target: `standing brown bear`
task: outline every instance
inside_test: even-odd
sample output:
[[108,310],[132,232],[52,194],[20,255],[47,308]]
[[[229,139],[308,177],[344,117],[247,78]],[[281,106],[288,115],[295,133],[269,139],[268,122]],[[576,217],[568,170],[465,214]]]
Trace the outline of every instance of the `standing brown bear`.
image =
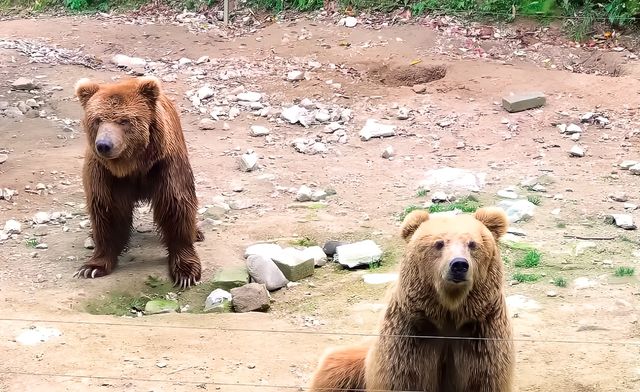
[[358,390],[375,391],[479,392],[508,392],[512,390],[515,355],[512,340],[512,330],[503,292],[503,270],[497,240],[506,233],[508,222],[504,212],[496,208],[484,208],[471,215],[430,217],[427,211],[414,211],[405,218],[402,227],[402,236],[408,243],[404,260],[401,265],[398,281],[393,289],[379,329],[379,335],[370,342],[329,351],[323,356],[311,382],[311,390],[321,392]]
[[201,277],[201,264],[193,243],[205,238],[196,225],[197,200],[193,175],[178,113],[173,103],[163,92],[159,80],[152,77],[132,78],[109,84],[100,84],[85,78],[76,83],[75,92],[84,110],[82,123],[87,135],[88,144],[83,169],[83,182],[95,247],[92,257],[77,270],[75,277],[95,278],[107,275],[115,268],[118,258],[128,243],[132,225],[134,207],[139,202],[151,201],[153,217],[168,251],[169,271],[175,285],[184,288],[198,283]]

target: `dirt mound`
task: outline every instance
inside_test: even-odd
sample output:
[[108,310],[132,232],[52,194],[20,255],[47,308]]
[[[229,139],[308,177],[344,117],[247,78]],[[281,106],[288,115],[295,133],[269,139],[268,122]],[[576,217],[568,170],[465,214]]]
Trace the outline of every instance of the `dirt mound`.
[[442,65],[424,66],[412,65],[392,67],[388,65],[383,65],[369,70],[367,74],[370,80],[383,85],[393,87],[408,86],[410,87],[419,84],[426,84],[446,77],[446,67]]

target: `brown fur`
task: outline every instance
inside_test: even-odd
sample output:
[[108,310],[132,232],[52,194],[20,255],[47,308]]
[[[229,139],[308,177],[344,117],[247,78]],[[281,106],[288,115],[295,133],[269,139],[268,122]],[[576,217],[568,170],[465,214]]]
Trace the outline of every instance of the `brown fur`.
[[[430,218],[428,213],[415,211],[408,215],[402,225],[402,235],[408,243],[397,284],[393,287],[390,299],[379,329],[379,335],[366,350],[361,347],[352,347],[328,352],[320,363],[312,379],[312,391],[339,391],[338,385],[347,385],[351,388],[365,390],[445,392],[511,392],[515,358],[510,320],[507,314],[502,282],[503,278],[502,263],[496,241],[507,232],[508,221],[503,211],[495,208],[484,208],[471,215]],[[469,262],[468,282],[454,284],[444,279],[451,257],[465,257]],[[500,340],[473,340],[420,338],[420,336],[454,337],[496,339]],[[441,249],[436,248],[436,241],[443,241],[444,245]],[[414,337],[400,337],[396,335],[406,335]]]
[[[153,209],[154,221],[158,227],[169,254],[169,271],[174,283],[182,287],[197,283],[201,277],[201,264],[194,247],[195,240],[204,240],[204,235],[196,226],[197,200],[194,181],[179,116],[172,101],[162,92],[160,82],[154,77],[134,78],[110,84],[100,84],[83,78],[76,83],[76,92],[84,111],[82,123],[87,135],[88,143],[83,170],[83,184],[92,226],[95,249],[92,257],[75,274],[80,277],[97,277],[109,274],[116,266],[118,258],[128,243],[132,223],[134,206],[138,202],[150,201]],[[106,136],[113,142],[112,156],[105,158],[97,149],[96,138]]]

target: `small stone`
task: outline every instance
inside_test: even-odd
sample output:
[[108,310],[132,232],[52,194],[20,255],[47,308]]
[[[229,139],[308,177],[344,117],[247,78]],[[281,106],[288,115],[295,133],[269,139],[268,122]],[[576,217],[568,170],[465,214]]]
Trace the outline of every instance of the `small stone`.
[[49,213],[45,212],[39,212],[35,214],[33,218],[33,222],[37,224],[43,224],[48,222],[51,220],[50,215]]
[[25,102],[26,105],[32,108],[38,108],[40,105],[38,103],[35,99],[27,99]]
[[546,292],[547,297],[555,297],[557,296],[557,292],[553,290],[550,290]]
[[202,64],[209,62],[210,60],[209,56],[205,55],[200,57],[196,60],[195,64],[199,65]]
[[25,114],[30,111],[30,108],[25,102],[21,101],[17,103],[17,108],[24,114]]
[[577,145],[575,145],[570,149],[569,154],[570,156],[575,157],[584,157],[585,153],[583,148]]
[[193,61],[188,58],[183,57],[178,60],[178,65],[181,66],[190,65],[192,62]]
[[90,220],[88,219],[86,219],[79,222],[79,227],[83,229],[89,228],[91,224]]
[[329,240],[323,245],[322,249],[325,254],[329,257],[333,257],[335,255],[337,247],[345,244],[347,243],[339,241],[333,240]]
[[255,170],[258,166],[258,155],[254,152],[246,153],[242,155],[239,159],[239,167],[241,171],[245,172],[249,172]]
[[502,98],[502,105],[505,110],[512,113],[531,109],[543,106],[547,102],[544,94],[540,92],[532,92],[528,93],[513,94],[506,96]]
[[318,191],[314,191],[311,196],[311,201],[316,202],[326,199],[327,195],[327,193],[323,190],[316,190]]
[[344,26],[350,28],[352,28],[356,26],[358,22],[356,18],[351,16],[347,16],[349,17],[344,18]]
[[629,210],[634,210],[638,209],[638,205],[637,205],[633,203],[624,203],[623,205],[624,209]]
[[249,131],[250,136],[257,137],[269,135],[270,132],[269,129],[263,126],[257,125],[252,125],[250,128],[250,133]]
[[304,80],[305,78],[305,72],[296,70],[295,70],[287,73],[287,80],[290,81],[297,81]]
[[172,313],[178,311],[180,307],[177,301],[173,300],[159,299],[148,301],[145,305],[144,313],[148,315],[167,313]]
[[281,117],[285,120],[292,124],[299,122],[304,117],[308,115],[308,110],[303,107],[297,105],[293,105],[293,106],[283,109],[281,113]]
[[95,244],[92,238],[91,237],[87,237],[84,242],[83,246],[87,249],[93,249],[95,248]]
[[211,313],[226,313],[231,311],[232,305],[232,295],[227,291],[219,288],[212,291],[207,297],[205,301],[204,311]]
[[367,141],[372,138],[383,137],[390,137],[396,135],[396,125],[383,124],[374,119],[368,119],[359,134],[362,141]]
[[287,285],[288,280],[278,266],[274,263],[272,259],[259,255],[251,255],[247,257],[246,262],[247,271],[254,282],[262,284],[270,291],[277,290]]
[[410,109],[409,109],[405,107],[402,107],[398,109],[398,111],[397,118],[400,120],[405,120],[409,119],[410,115]]
[[274,258],[273,261],[278,267],[289,281],[297,281],[310,276],[313,275],[315,263],[314,258],[304,254],[300,251],[294,248],[289,247],[284,249],[281,253]]
[[365,284],[369,284],[373,285],[384,284],[395,282],[398,278],[398,273],[370,273],[363,275],[363,280]]
[[634,230],[637,228],[633,221],[633,217],[628,214],[612,214],[608,217],[609,223],[613,223],[617,226],[626,230]]
[[33,80],[34,79],[23,78],[25,77],[21,77],[12,82],[11,87],[14,90],[23,90],[23,91],[36,89],[38,87]]
[[353,117],[353,111],[350,109],[346,108],[342,110],[340,114],[340,120],[344,122],[346,122],[350,121]]
[[417,84],[412,86],[412,90],[417,94],[422,94],[426,92],[427,88],[427,86],[423,84]]
[[120,67],[133,68],[146,67],[146,62],[143,58],[131,57],[121,54],[117,54],[112,57],[112,63]]
[[573,282],[575,288],[579,290],[595,287],[598,283],[586,277],[578,277],[580,278],[576,278]]
[[262,95],[260,93],[256,92],[242,92],[237,95],[237,97],[239,101],[252,102],[257,102],[261,100],[262,99]]
[[214,96],[215,92],[211,87],[207,86],[202,86],[204,87],[199,88],[197,92],[197,97],[201,100],[207,99],[213,96]]
[[3,230],[5,234],[9,235],[16,234],[20,234],[21,232],[21,224],[20,222],[16,220],[10,219],[5,222],[4,230]]
[[580,134],[583,132],[582,131],[581,127],[575,124],[572,123],[568,125],[565,130],[564,133],[568,135]]
[[571,135],[570,138],[573,141],[579,141],[579,140],[581,136],[581,134],[579,133],[575,133]]
[[446,202],[451,200],[451,197],[444,192],[440,191],[436,192],[434,192],[431,199],[433,203],[439,203]]
[[216,128],[216,121],[213,120],[208,118],[204,118],[199,121],[198,125],[199,129],[204,130],[212,130]]
[[624,192],[615,192],[617,193],[610,194],[609,197],[611,200],[619,202],[627,202],[629,198],[628,199],[628,195]]
[[381,155],[382,158],[387,159],[391,158],[395,156],[395,152],[392,146],[387,146],[383,151]]
[[213,287],[222,289],[227,290],[247,284],[249,281],[249,275],[245,267],[236,266],[223,269],[216,274],[213,279]]
[[9,118],[16,118],[24,116],[23,112],[18,108],[16,107],[9,107],[4,111],[4,115]]
[[229,202],[229,207],[233,210],[241,210],[248,209],[254,207],[255,203],[253,201],[246,199],[241,199],[239,200],[233,200]]
[[382,251],[378,245],[372,240],[366,240],[348,244],[341,245],[336,248],[336,253],[333,258],[340,264],[349,268],[356,268],[354,267],[369,265],[376,262],[379,262],[382,256]]
[[270,298],[269,293],[265,286],[265,285],[257,283],[250,283],[239,287],[237,287],[230,290],[232,297],[232,306],[235,311],[241,313],[255,311],[259,311],[264,312],[269,310],[270,306]]
[[546,187],[540,184],[536,184],[532,188],[531,187],[532,191],[541,192],[546,192]]
[[296,201],[301,202],[311,201],[312,199],[313,191],[308,186],[304,185],[302,185],[298,190],[296,194]]
[[312,246],[302,250],[302,258],[313,258],[315,267],[320,267],[325,265],[327,261],[327,256],[321,247],[317,246]]

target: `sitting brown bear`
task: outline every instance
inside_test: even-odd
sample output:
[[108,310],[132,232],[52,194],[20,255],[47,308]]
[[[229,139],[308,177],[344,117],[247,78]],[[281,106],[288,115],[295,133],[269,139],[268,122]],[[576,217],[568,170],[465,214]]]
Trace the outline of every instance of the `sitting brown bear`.
[[505,212],[496,208],[484,208],[471,215],[432,217],[425,211],[414,211],[405,218],[402,227],[402,236],[408,243],[404,260],[400,267],[399,279],[393,288],[379,330],[379,335],[370,342],[328,351],[323,356],[311,382],[311,391],[319,392],[342,391],[501,392],[511,392],[515,358],[510,321],[503,292],[503,269],[497,241],[507,231],[508,223]]
[[193,243],[203,240],[205,235],[196,227],[197,201],[194,181],[179,116],[173,103],[162,91],[160,81],[152,77],[126,79],[116,83],[100,84],[84,78],[76,83],[75,92],[84,110],[82,122],[88,141],[83,170],[83,182],[95,245],[92,257],[74,273],[76,277],[95,278],[107,275],[114,269],[129,240],[135,204],[150,200],[153,210],[153,217],[168,251],[169,271],[174,284],[182,288],[198,283],[201,277],[201,264]]

